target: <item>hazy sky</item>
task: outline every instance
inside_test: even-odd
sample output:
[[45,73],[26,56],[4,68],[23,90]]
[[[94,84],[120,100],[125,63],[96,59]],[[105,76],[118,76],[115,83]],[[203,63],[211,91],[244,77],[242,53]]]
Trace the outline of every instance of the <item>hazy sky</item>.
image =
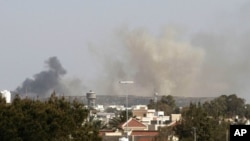
[[[91,1],[77,0],[73,1],[63,0],[45,0],[41,1],[27,0],[17,1],[19,0],[0,0],[0,63],[1,67],[0,76],[0,89],[15,90],[27,78],[32,78],[34,74],[47,69],[43,62],[52,56],[57,56],[63,66],[67,71],[66,78],[79,78],[86,89],[92,89],[101,92],[97,87],[96,82],[108,73],[107,65],[105,61],[106,57],[112,60],[118,60],[123,54],[122,43],[119,41],[120,37],[119,31],[134,32],[132,31],[143,30],[148,34],[156,38],[162,35],[164,30],[170,27],[178,32],[178,38],[192,46],[199,48],[203,54],[199,63],[199,78],[195,79],[199,85],[192,86],[188,89],[195,94],[189,94],[186,96],[216,96],[222,94],[228,94],[235,93],[249,101],[250,83],[250,63],[249,59],[250,43],[250,2],[247,0],[211,0],[207,1],[195,0],[161,0],[157,1],[141,0],[136,1],[132,0],[120,1],[116,0],[102,1]],[[198,91],[190,90],[197,87]],[[176,95],[186,95],[184,94],[173,94]],[[203,90],[207,91],[202,94]]]

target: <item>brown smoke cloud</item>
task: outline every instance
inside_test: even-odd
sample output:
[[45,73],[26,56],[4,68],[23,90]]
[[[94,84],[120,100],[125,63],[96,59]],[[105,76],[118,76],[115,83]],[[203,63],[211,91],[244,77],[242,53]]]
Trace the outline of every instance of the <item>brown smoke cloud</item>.
[[[123,28],[119,32],[118,39],[112,40],[116,45],[111,44],[108,48],[113,48],[114,51],[106,51],[103,49],[97,49],[95,53],[99,56],[98,60],[103,64],[103,76],[99,78],[98,87],[99,91],[105,94],[123,94],[128,91],[136,95],[152,96],[155,89],[161,95],[187,96],[210,97],[215,97],[224,94],[236,94],[249,100],[249,96],[250,89],[249,85],[250,75],[250,26],[250,3],[248,2],[239,9],[221,14],[214,15],[214,23],[209,23],[205,29],[198,28],[189,32],[187,36],[180,30],[170,27],[163,31],[161,35],[156,35],[142,29],[129,30]],[[135,84],[124,90],[122,86],[117,83],[121,80],[134,80]]]
[[159,35],[153,34],[143,29],[130,30],[126,29],[119,30],[119,44],[113,48],[117,48],[123,54],[112,54],[106,55],[103,59],[106,77],[102,80],[105,84],[104,93],[111,94],[124,94],[123,86],[119,85],[117,81],[124,80],[133,80],[136,82],[133,86],[129,86],[129,91],[134,94],[138,95],[151,96],[153,95],[154,90],[163,95],[186,96],[215,97],[224,94],[236,94],[249,100],[249,95],[250,89],[249,85],[250,75],[250,58],[249,54],[250,50],[250,29],[248,25],[250,22],[249,9],[250,3],[241,9],[236,15],[240,15],[237,21],[217,21],[215,27],[210,31],[201,31],[187,35],[180,30],[175,28],[168,28]]
[[192,46],[189,42],[183,41],[178,38],[179,34],[176,30],[169,28],[160,36],[154,36],[143,30],[122,30],[118,33],[121,40],[123,59],[111,59],[111,57],[106,61],[105,65],[107,76],[103,81],[105,85],[105,92],[109,94],[120,94],[124,91],[123,86],[119,86],[118,81],[123,80],[131,80],[135,81],[135,85],[131,86],[136,95],[152,96],[154,90],[158,92],[162,95],[177,95],[188,96],[192,95],[193,91],[198,86],[197,78],[199,75],[204,56],[205,55],[203,49]]
[[[248,92],[250,92],[250,88],[248,87],[250,78],[250,56],[249,58],[250,44],[250,28],[243,27],[244,30],[238,31],[226,29],[217,30],[217,32],[204,32],[196,33],[188,38],[182,38],[182,32],[173,28],[168,28],[159,35],[155,35],[145,30],[141,29],[130,30],[126,29],[120,30],[118,35],[119,37],[118,51],[109,51],[103,60],[105,78],[104,76],[98,88],[102,89],[104,94],[123,94],[126,92],[134,95],[147,96],[152,96],[154,91],[156,91],[161,95],[187,96],[210,97],[215,97],[224,94],[232,94],[234,93],[248,100]],[[121,80],[134,80],[136,83],[129,87],[121,86],[118,82]],[[122,52],[121,54],[112,52],[118,52]]]

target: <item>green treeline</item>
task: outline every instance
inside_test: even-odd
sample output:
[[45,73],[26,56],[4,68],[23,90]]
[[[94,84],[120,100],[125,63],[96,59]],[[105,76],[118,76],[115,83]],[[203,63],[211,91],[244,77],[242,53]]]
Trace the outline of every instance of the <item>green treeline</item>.
[[[66,141],[70,140],[75,141],[99,141],[103,140],[98,135],[100,129],[117,129],[121,122],[126,120],[126,115],[125,111],[119,113],[119,116],[110,120],[109,125],[104,125],[98,120],[93,120],[93,117],[89,116],[89,110],[83,107],[85,106],[76,100],[70,102],[63,97],[57,97],[54,92],[47,100],[43,101],[26,98],[22,99],[17,95],[13,100],[11,104],[6,104],[4,99],[0,98],[0,141]],[[222,95],[214,99],[214,100],[203,103],[190,103],[190,105],[181,109],[177,108],[173,96],[164,96],[155,103],[153,100],[149,100],[148,108],[157,108],[158,110],[162,110],[168,115],[172,113],[181,113],[182,117],[180,121],[177,121],[175,126],[161,128],[159,134],[156,138],[157,141],[171,140],[171,137],[176,136],[182,141],[193,141],[195,136],[197,141],[218,141],[227,140],[229,127],[230,124],[245,124],[246,120],[250,118],[250,105],[245,103],[244,99],[238,97],[234,94],[230,95]],[[129,117],[131,117],[133,113],[129,112]],[[239,118],[237,121],[235,118],[236,114]]]
[[49,99],[45,101],[35,100],[27,99],[29,98],[22,99],[18,96],[15,97],[11,104],[6,104],[4,99],[0,99],[0,140],[3,141],[66,141],[70,140],[75,141],[98,141],[102,139],[98,135],[99,130],[95,128],[91,122],[87,122],[89,112],[84,106],[84,105],[76,101],[70,102],[66,100],[62,97],[57,97],[54,92]]
[[[208,101],[202,104],[200,103],[192,103],[187,107],[183,107],[181,111],[182,116],[181,120],[177,122],[175,126],[162,128],[159,135],[156,140],[159,141],[164,141],[168,139],[165,139],[174,135],[179,137],[180,141],[193,141],[195,137],[197,141],[229,141],[229,128],[230,124],[245,124],[250,117],[250,105],[245,103],[244,99],[238,97],[234,94],[230,95],[222,95],[218,97],[211,101]],[[163,104],[162,101],[159,101],[159,104]],[[236,115],[238,118],[237,120]]]

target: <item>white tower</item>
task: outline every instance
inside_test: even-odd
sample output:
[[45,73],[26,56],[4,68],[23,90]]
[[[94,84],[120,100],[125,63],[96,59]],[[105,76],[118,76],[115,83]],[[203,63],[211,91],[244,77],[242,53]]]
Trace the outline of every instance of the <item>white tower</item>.
[[95,108],[96,102],[96,96],[95,92],[94,92],[91,90],[87,93],[86,94],[88,101],[88,107],[91,108]]

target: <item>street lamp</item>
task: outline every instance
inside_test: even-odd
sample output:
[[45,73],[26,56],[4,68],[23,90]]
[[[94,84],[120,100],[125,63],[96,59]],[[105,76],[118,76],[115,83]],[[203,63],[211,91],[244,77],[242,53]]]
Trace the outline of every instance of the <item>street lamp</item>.
[[[126,124],[127,134],[127,141],[129,141],[128,134],[128,93],[126,93],[126,118],[127,126]],[[135,82],[133,81],[119,81],[120,84],[132,84]]]

